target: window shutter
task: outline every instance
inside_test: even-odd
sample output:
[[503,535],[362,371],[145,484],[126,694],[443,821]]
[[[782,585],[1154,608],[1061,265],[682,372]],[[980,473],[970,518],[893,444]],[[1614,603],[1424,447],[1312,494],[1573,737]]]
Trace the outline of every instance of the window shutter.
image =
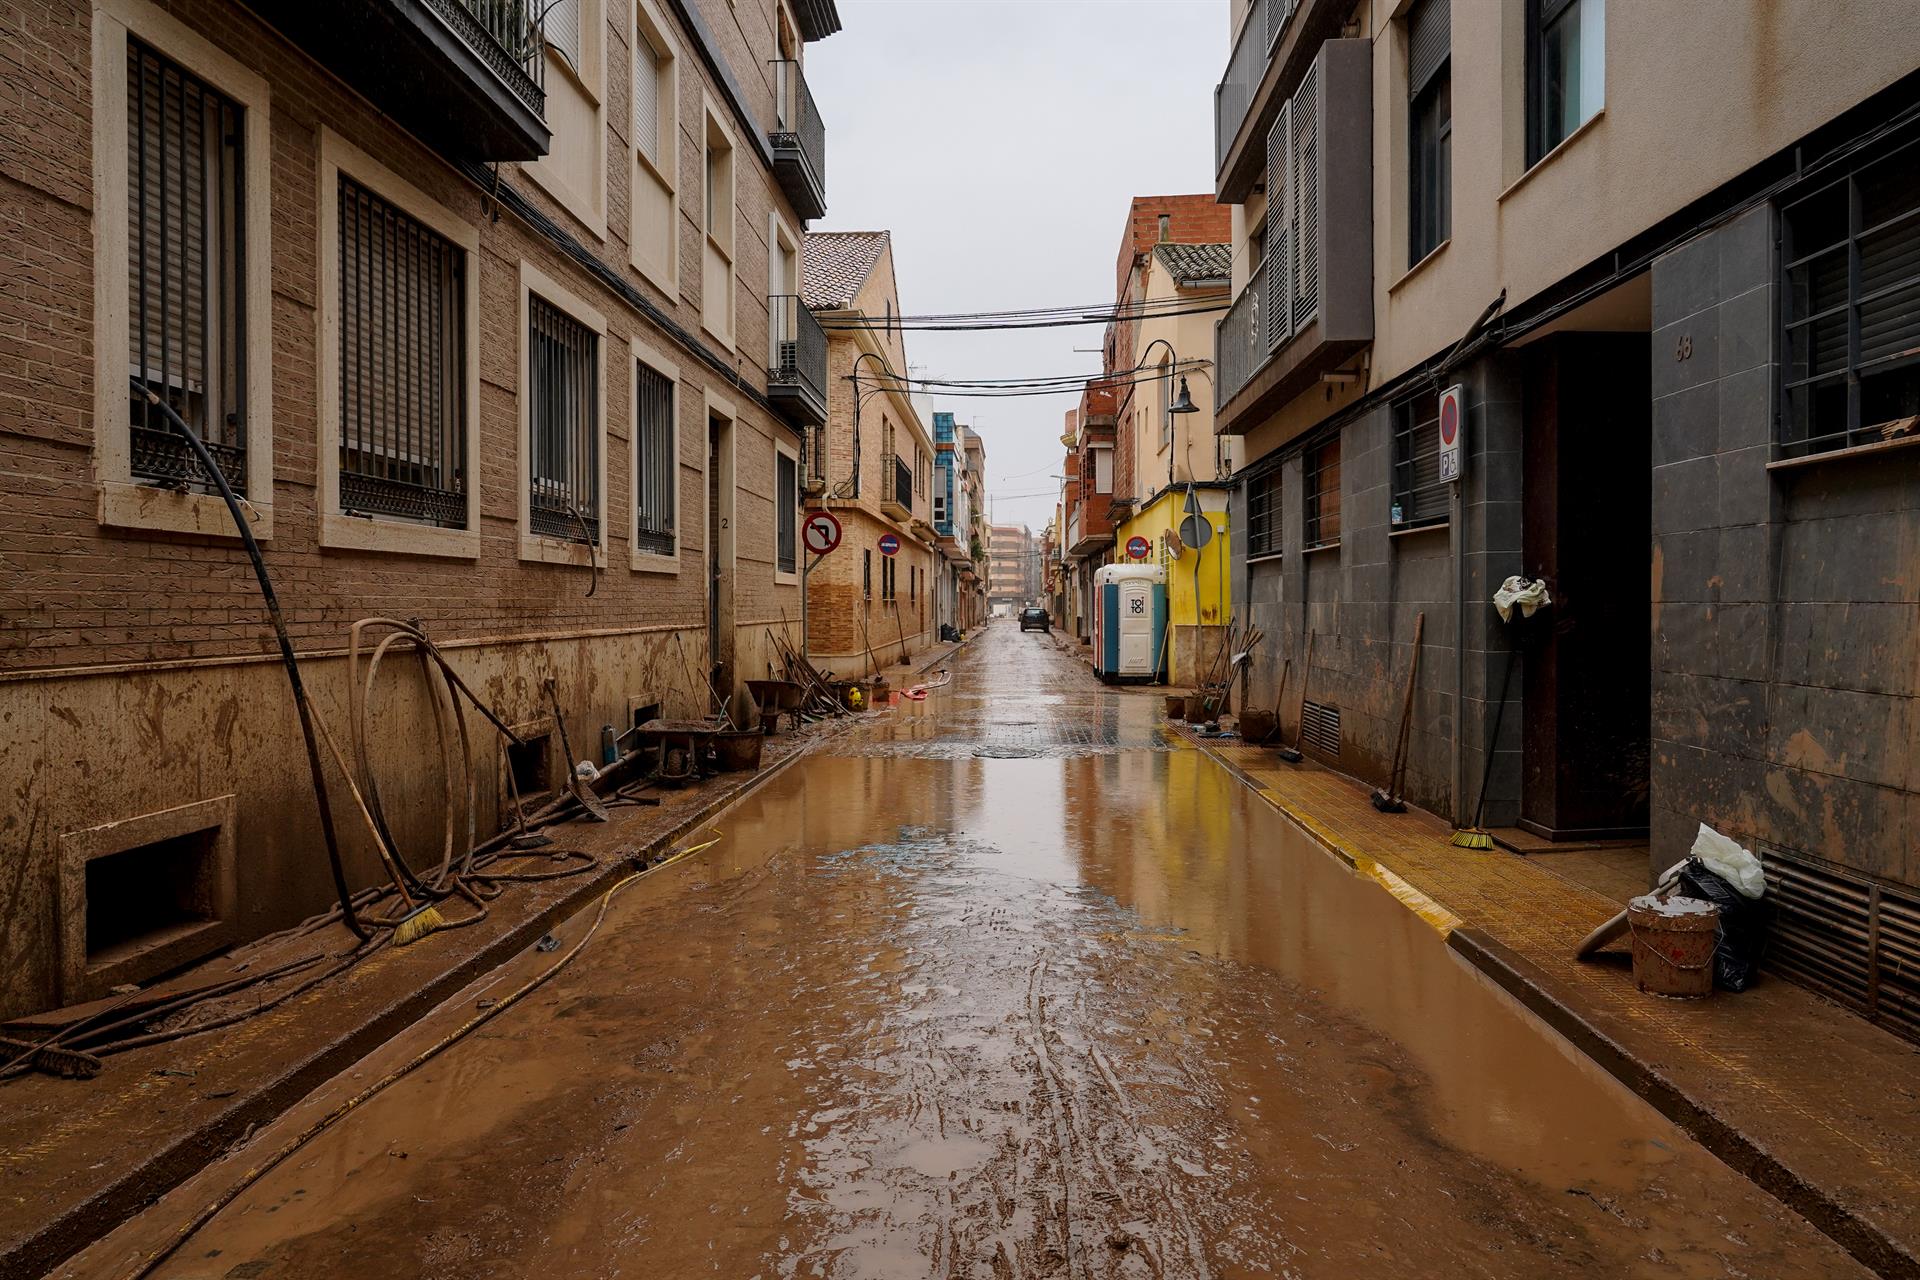
[[1450,0],[1420,0],[1408,17],[1408,74],[1409,98],[1416,97],[1450,57]]
[[564,57],[577,74],[583,74],[583,23],[581,9],[586,0],[551,0],[544,16],[544,31],[546,42]]
[[1318,311],[1318,109],[1319,65],[1317,61],[1306,75],[1291,105],[1292,126],[1291,161],[1294,228],[1293,232],[1294,286],[1290,332],[1298,332]]
[[661,60],[643,32],[637,40],[634,52],[634,109],[636,146],[647,159],[658,167],[663,151],[661,140]]
[[1265,286],[1266,351],[1275,349],[1289,333],[1291,256],[1290,199],[1288,152],[1291,104],[1283,104],[1267,139],[1267,252]]

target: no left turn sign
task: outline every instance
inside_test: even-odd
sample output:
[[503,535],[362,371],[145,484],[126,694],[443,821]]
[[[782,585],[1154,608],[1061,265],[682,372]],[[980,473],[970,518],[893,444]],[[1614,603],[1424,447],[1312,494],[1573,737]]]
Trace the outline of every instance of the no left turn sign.
[[842,538],[842,526],[834,515],[825,511],[818,511],[809,514],[805,520],[803,537],[808,550],[818,556],[823,556],[838,547]]

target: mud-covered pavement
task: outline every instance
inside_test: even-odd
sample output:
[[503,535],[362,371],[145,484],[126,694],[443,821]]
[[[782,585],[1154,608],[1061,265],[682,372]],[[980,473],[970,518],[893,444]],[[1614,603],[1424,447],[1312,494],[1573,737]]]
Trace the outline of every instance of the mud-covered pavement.
[[[1702,1150],[1478,978],[1415,913],[1323,852],[1208,759],[1161,739],[1157,696],[1104,691],[1044,638],[998,623],[960,655],[951,686],[788,770],[721,821],[721,842],[619,896],[586,951],[550,983],[362,1107],[268,1174],[188,1241],[157,1274],[202,1277],[391,1275],[597,1277],[1845,1276],[1858,1271],[1834,1245]],[[127,1254],[108,1241],[70,1274],[117,1274]],[[193,1203],[187,1194],[138,1224],[157,1236]],[[558,931],[571,946],[587,918]]]

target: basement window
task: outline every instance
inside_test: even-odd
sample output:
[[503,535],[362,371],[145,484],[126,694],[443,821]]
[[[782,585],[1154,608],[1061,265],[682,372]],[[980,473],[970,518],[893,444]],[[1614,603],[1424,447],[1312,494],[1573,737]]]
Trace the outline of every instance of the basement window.
[[[521,744],[507,743],[505,747],[506,759],[513,790],[523,801],[532,798],[549,796],[557,790],[552,763],[552,737],[551,733],[534,736],[523,734],[525,740]],[[509,794],[508,804],[513,800]]]
[[85,867],[86,961],[89,968],[116,964],[218,919],[217,908],[217,827],[154,841],[89,860]]

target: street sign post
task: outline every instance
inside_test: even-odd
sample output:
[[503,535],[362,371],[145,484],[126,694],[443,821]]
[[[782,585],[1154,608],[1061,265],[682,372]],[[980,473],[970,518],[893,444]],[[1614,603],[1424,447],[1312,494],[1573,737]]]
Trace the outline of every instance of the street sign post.
[[887,533],[879,539],[878,547],[883,555],[892,556],[896,555],[900,548],[899,538],[894,533]]
[[1463,387],[1457,383],[1440,392],[1438,407],[1438,424],[1439,446],[1438,462],[1439,478],[1444,482],[1455,482],[1462,479],[1465,435]]
[[816,556],[823,556],[836,549],[842,540],[843,532],[841,524],[834,515],[826,511],[817,511],[808,514],[804,527],[803,536],[806,548]]
[[1151,546],[1148,540],[1142,536],[1136,535],[1129,539],[1126,545],[1126,551],[1129,558],[1136,560],[1143,560],[1147,558],[1151,550]]

